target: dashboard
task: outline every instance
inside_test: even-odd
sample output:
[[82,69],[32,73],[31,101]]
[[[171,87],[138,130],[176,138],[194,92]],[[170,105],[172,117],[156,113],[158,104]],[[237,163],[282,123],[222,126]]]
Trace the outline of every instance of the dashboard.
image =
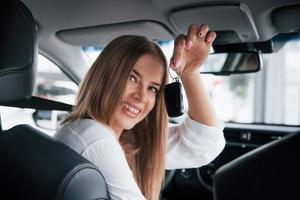
[[207,165],[198,168],[184,169],[179,169],[171,171],[166,171],[166,180],[164,189],[162,193],[162,197],[173,200],[180,199],[196,199],[200,198],[209,200],[213,199],[212,193],[214,181],[214,175],[217,169],[223,165],[263,145],[282,138],[287,135],[300,132],[300,127],[294,126],[273,125],[255,124],[243,124],[227,123],[224,130],[224,134],[226,141],[226,146],[220,155],[213,161]]

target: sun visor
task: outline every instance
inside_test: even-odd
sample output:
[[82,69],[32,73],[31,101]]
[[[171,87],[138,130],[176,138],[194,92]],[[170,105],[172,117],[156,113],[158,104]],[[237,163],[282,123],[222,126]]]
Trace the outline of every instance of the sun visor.
[[167,27],[160,23],[153,21],[136,21],[134,22],[122,23],[106,25],[96,26],[76,29],[64,30],[57,32],[57,37],[63,41],[72,45],[87,46],[95,45],[104,46],[112,40],[117,37],[123,35],[142,35],[147,37],[153,40],[159,39],[160,40],[170,40],[174,38],[174,35]]
[[180,32],[185,33],[188,28],[190,24],[208,24],[211,30],[216,31],[219,37],[216,37],[215,44],[227,44],[231,43],[252,42],[258,40],[259,36],[249,9],[245,5],[241,4],[242,5],[208,5],[191,8],[180,9],[175,11],[171,13],[170,18],[172,22],[175,27]]
[[279,32],[283,33],[296,32],[296,31],[300,32],[300,5],[294,5],[292,6],[288,6],[279,8],[275,10],[272,14],[272,18],[275,25],[278,31]]

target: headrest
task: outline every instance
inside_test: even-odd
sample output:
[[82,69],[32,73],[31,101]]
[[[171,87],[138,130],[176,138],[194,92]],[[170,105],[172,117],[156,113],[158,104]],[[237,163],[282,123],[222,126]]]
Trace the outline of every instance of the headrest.
[[24,4],[16,0],[1,0],[0,5],[0,22],[1,26],[0,37],[0,102],[24,100],[29,99],[31,96],[34,88],[36,68],[37,49],[36,40],[36,27],[35,22],[31,13]]

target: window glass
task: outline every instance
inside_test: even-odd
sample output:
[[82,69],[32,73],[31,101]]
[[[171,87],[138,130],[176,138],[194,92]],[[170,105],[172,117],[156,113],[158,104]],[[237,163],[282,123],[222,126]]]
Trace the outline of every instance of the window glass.
[[264,122],[268,123],[283,124],[300,125],[300,69],[299,65],[300,47],[300,38],[298,37],[288,42],[281,50],[276,53],[272,54],[265,54],[263,58],[265,65],[264,75],[266,80],[265,85],[265,111]]
[[[75,99],[78,86],[65,75],[55,64],[45,57],[39,54],[38,59],[38,72],[34,92],[34,96],[38,96],[44,98],[71,104],[74,104]],[[51,111],[41,110],[27,109],[8,107],[2,106],[0,107],[2,126],[3,130],[6,130],[16,125],[21,124],[28,124],[52,136],[56,131],[60,123],[66,115],[66,112],[58,111]]]
[[55,64],[45,57],[41,55],[39,55],[38,59],[38,73],[36,81],[36,87],[35,85],[34,95],[37,96],[53,100],[71,104],[74,104],[76,94],[78,87],[75,83],[68,78]]

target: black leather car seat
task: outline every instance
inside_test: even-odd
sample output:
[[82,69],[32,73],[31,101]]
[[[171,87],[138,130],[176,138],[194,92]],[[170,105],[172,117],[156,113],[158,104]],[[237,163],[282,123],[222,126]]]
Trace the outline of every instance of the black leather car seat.
[[[45,134],[27,125],[19,125],[7,130],[0,130],[0,199],[11,200],[9,199],[52,200],[82,200],[109,199],[107,190],[104,178],[99,170],[91,163],[68,147]],[[36,38],[36,26],[32,15],[24,4],[16,0],[0,0],[0,20],[1,24],[0,37],[0,105],[12,104],[24,101],[30,101],[34,86],[35,80],[37,51]]]
[[272,142],[256,149],[234,160],[218,169],[215,174],[214,185],[214,199],[217,200],[300,200],[300,164],[299,160],[300,156],[300,133],[295,133]]

